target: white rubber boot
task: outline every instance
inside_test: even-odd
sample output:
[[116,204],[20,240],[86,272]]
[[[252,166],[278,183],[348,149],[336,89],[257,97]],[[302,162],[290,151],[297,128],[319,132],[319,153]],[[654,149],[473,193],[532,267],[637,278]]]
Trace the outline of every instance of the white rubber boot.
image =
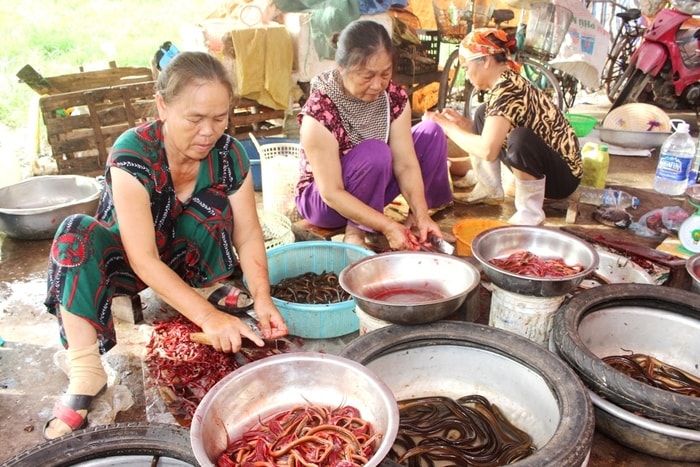
[[478,181],[474,170],[470,168],[464,176],[454,179],[453,182],[454,187],[459,188],[470,188],[475,186]]
[[480,203],[489,204],[499,204],[503,202],[504,196],[503,188],[501,182],[501,163],[499,159],[488,162],[473,156],[472,161],[472,170],[477,180],[476,184],[471,192],[467,194],[458,194],[454,196],[454,201],[466,204],[476,204]]
[[509,224],[535,226],[543,223],[545,219],[545,215],[543,207],[546,177],[536,180],[525,180],[515,179],[515,196],[514,201],[516,212],[508,221]]

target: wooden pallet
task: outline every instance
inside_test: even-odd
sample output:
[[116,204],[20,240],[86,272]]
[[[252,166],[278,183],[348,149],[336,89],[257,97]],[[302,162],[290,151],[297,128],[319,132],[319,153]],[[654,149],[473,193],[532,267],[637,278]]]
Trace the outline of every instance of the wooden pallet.
[[236,100],[229,117],[229,126],[227,133],[239,139],[247,139],[251,133],[258,137],[263,137],[283,134],[284,126],[278,122],[285,119],[285,111],[273,109],[262,105],[252,99],[240,98]]

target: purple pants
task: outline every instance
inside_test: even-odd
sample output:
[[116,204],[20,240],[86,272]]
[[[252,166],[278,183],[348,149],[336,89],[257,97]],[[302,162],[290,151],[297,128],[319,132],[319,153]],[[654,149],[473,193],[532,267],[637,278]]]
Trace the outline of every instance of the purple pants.
[[[357,145],[341,159],[343,179],[345,190],[377,211],[380,212],[400,194],[398,183],[392,169],[392,155],[389,145],[379,140],[366,140]],[[412,127],[412,137],[423,179],[426,202],[429,208],[439,207],[452,201],[452,193],[449,185],[447,161],[447,140],[443,131],[435,122],[422,122]],[[363,226],[356,225],[331,208],[321,199],[316,183],[311,183],[296,200],[297,211],[313,225],[329,229],[343,227],[349,224],[364,230],[370,230]]]

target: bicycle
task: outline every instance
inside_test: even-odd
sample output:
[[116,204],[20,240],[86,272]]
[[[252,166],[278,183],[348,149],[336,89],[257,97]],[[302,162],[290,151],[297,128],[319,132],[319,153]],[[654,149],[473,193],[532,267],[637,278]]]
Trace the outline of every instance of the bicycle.
[[[441,75],[438,102],[438,109],[452,108],[464,115],[471,117],[479,105],[484,102],[485,91],[479,91],[466,79],[466,75],[459,62],[459,52],[457,48],[450,55],[446,61]],[[547,64],[548,55],[534,53],[524,47],[519,47],[513,59],[521,64],[521,74],[552,98],[555,103],[561,108],[565,108],[569,99],[565,100],[565,95],[558,76]],[[516,15],[512,10],[506,9],[493,10],[491,17],[497,29],[506,29],[503,24],[513,19]],[[567,79],[567,94],[575,96],[575,91],[578,86],[578,81],[571,77],[574,81],[572,91],[572,81]],[[521,18],[514,34],[519,35],[518,28],[525,27]],[[565,74],[560,73],[563,79]]]
[[602,84],[611,103],[615,101],[619,94],[619,88],[620,78],[628,66],[630,58],[646,31],[646,27],[638,21],[642,16],[641,10],[634,8],[630,8],[615,15],[620,20],[620,24],[614,37],[603,70],[601,78]]

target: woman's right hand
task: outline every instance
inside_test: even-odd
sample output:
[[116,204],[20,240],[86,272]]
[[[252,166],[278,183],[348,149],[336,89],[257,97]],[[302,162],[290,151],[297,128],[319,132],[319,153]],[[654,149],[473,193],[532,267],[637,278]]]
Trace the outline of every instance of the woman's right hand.
[[241,348],[243,338],[247,338],[260,347],[264,346],[264,342],[252,328],[243,321],[236,317],[215,309],[201,322],[200,326],[215,350],[226,353],[233,353],[238,352]]

